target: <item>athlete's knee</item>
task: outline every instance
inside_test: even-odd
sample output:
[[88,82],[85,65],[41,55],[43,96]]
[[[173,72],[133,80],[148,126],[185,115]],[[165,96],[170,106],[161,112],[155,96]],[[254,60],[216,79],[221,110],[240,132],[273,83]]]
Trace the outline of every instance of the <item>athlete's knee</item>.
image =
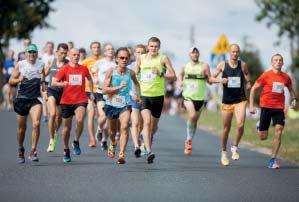
[[237,126],[238,130],[243,130],[244,128],[244,122],[240,122],[242,123],[238,123]]
[[76,120],[77,127],[78,126],[82,127],[84,122],[84,120],[83,119],[80,119]]
[[36,121],[32,121],[32,129],[34,130],[39,129],[40,125],[40,120],[34,120]]

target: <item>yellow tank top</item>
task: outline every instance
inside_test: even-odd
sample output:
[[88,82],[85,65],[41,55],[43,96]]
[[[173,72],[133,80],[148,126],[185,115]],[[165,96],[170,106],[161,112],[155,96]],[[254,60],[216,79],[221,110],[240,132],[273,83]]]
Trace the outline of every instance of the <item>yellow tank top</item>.
[[141,95],[143,96],[152,97],[163,96],[164,94],[165,88],[164,84],[165,80],[165,78],[152,73],[152,70],[155,66],[160,72],[164,72],[165,68],[162,64],[161,61],[164,56],[164,55],[158,53],[158,55],[153,58],[149,59],[147,58],[147,54],[145,54],[141,55],[140,74],[141,77],[140,82],[140,87]]
[[[85,59],[82,63],[82,65],[87,67],[89,71],[92,75],[93,78],[97,78],[99,76],[95,73],[92,73],[92,69],[95,64],[98,60],[102,59],[102,56],[100,56],[95,59],[93,57],[89,57]],[[90,92],[91,91],[88,82],[86,82],[85,86],[85,90],[86,92]],[[93,88],[93,92],[97,92],[98,89],[98,85],[94,83]]]

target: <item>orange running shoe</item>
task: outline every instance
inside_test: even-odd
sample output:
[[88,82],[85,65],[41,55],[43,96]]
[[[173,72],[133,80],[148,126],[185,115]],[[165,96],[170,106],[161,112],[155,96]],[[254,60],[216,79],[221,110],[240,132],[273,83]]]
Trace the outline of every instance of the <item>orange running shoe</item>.
[[185,155],[189,155],[187,156],[191,155],[192,151],[192,140],[190,139],[191,140],[187,140],[185,143],[185,150],[184,151]]

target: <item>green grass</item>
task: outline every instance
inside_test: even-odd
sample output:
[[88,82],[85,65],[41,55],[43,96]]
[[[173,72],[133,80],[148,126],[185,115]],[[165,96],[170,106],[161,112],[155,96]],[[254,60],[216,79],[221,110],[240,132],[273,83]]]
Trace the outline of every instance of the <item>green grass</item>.
[[[279,152],[279,156],[289,160],[294,163],[299,164],[299,134],[298,136],[299,127],[298,120],[287,120],[286,125],[283,132],[282,139],[282,143]],[[272,149],[273,137],[274,131],[272,126],[269,130],[269,138],[265,141],[261,141],[258,136],[256,129],[256,120],[246,119],[244,133],[241,142],[244,141],[251,143],[259,147],[263,147],[265,148]],[[199,125],[212,131],[219,135],[222,128],[221,114],[219,112],[203,111],[199,121]],[[236,130],[235,118],[234,118],[230,134],[230,138],[234,137]]]

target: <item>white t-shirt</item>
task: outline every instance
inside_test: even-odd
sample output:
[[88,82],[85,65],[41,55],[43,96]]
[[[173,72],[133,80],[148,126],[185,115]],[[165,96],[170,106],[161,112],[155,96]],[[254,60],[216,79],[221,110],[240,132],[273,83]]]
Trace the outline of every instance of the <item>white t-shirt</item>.
[[114,60],[110,61],[105,58],[103,58],[95,63],[94,68],[93,66],[92,71],[93,73],[98,72],[98,79],[97,77],[98,84],[99,90],[98,88],[98,93],[102,93],[103,82],[104,82],[106,72],[111,68],[114,67],[116,67],[116,64]]
[[[41,61],[46,65],[44,66],[48,66],[49,61],[51,63],[53,62],[55,58],[54,54],[52,55],[50,55],[46,53],[44,53],[41,58]],[[46,82],[49,82],[50,80],[50,75],[47,75],[45,79]]]
[[37,59],[35,64],[29,64],[27,60],[23,60],[18,62],[19,66],[19,71],[21,75],[25,77],[29,80],[33,79],[34,78],[41,78],[41,73],[44,67],[45,66],[43,62]]

